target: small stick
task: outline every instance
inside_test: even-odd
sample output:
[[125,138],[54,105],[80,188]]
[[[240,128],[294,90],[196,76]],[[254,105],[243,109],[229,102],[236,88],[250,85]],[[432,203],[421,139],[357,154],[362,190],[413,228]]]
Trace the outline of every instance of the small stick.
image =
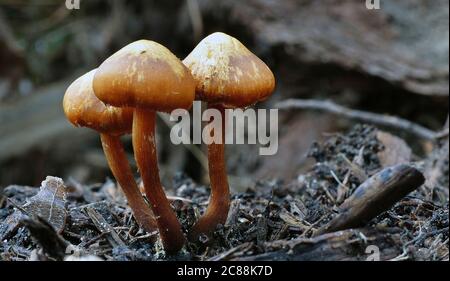
[[71,210],[83,210],[87,208],[92,208],[102,204],[104,204],[109,207],[110,207],[110,202],[106,200],[101,200],[103,201],[92,202],[94,203],[89,203],[84,205],[78,206],[71,208]]
[[247,242],[232,248],[229,250],[219,254],[208,259],[208,261],[220,261],[229,260],[229,259],[234,253],[239,252],[237,251],[243,252],[252,247],[252,243],[248,242]]
[[130,244],[134,243],[136,241],[143,239],[149,238],[154,236],[158,234],[158,232],[156,231],[152,233],[148,233],[137,237],[135,237],[130,240]]
[[312,230],[313,234],[315,230],[315,226],[325,219],[326,217],[326,215],[324,215],[317,220],[311,224],[310,225],[299,237],[299,238],[306,237],[307,233]]
[[446,136],[449,134],[448,129],[436,132],[411,121],[394,116],[390,116],[363,111],[350,109],[327,100],[301,99],[287,99],[276,104],[276,107],[280,109],[306,109],[322,111],[341,116],[351,119],[370,123],[395,129],[400,129],[410,133],[420,138],[428,140],[435,140]]
[[111,225],[107,223],[103,216],[94,209],[87,206],[86,211],[89,217],[90,217],[94,224],[101,233],[108,233],[107,239],[113,247],[115,247],[119,246],[123,247],[127,246],[125,244],[117,233]]
[[421,186],[424,183],[425,179],[422,173],[412,166],[404,164],[389,167],[384,169],[367,180],[358,187],[352,195],[339,206],[340,213],[326,225],[318,230],[314,235],[318,235],[358,227],[363,225],[375,217],[387,210],[409,193]]

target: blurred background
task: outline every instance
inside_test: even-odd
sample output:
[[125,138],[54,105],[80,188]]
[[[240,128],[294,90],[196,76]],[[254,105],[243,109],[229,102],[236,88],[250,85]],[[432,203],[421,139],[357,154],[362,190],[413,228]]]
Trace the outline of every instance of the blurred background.
[[[124,45],[142,38],[156,41],[166,46],[182,60],[204,36],[216,31],[222,31],[236,37],[270,66],[277,78],[277,89],[271,99],[256,106],[271,108],[278,102],[290,98],[328,99],[351,108],[402,117],[434,130],[442,128],[448,115],[449,75],[449,0],[380,0],[380,10],[368,10],[364,0],[143,0],[80,0],[80,9],[68,9],[64,0],[0,0],[0,188],[13,184],[37,186],[48,174],[89,184],[104,182],[107,177],[112,178],[102,151],[98,134],[88,129],[74,128],[66,121],[61,104],[65,90],[74,79],[97,66],[105,59]],[[258,180],[288,180],[310,167],[307,156],[308,151],[314,141],[319,141],[328,134],[342,131],[350,127],[354,122],[323,113],[300,110],[280,111],[280,136],[278,153],[273,156],[258,156],[258,145],[227,145],[228,170],[231,175],[234,189],[244,188]],[[162,180],[167,187],[171,186],[173,177],[185,174],[197,181],[207,183],[204,147],[178,146],[171,144],[169,136],[170,126],[161,118],[158,123],[158,148]],[[425,142],[402,131],[390,131],[408,141],[417,157],[426,153],[431,147]],[[131,138],[123,137],[132,164]]]

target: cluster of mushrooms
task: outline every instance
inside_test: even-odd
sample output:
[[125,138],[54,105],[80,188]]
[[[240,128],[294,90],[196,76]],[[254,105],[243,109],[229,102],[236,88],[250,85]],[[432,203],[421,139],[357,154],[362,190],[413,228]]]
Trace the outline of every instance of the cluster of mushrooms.
[[[155,120],[157,111],[168,112],[178,108],[189,109],[195,99],[206,102],[209,108],[216,108],[222,113],[222,129],[225,128],[225,108],[247,107],[265,99],[273,93],[275,82],[273,74],[266,64],[253,54],[238,40],[226,34],[217,32],[203,39],[182,62],[165,47],[153,41],[141,40],[129,44],[108,58],[97,68],[81,76],[70,85],[65,94],[63,102],[64,111],[69,121],[76,126],[88,127],[99,132],[104,152],[112,173],[122,189],[135,218],[139,225],[149,233],[158,230],[164,249],[169,254],[174,254],[182,248],[186,241],[185,235],[160,182],[155,143]],[[222,142],[208,145],[209,172],[211,187],[210,201],[206,211],[187,234],[187,240],[196,241],[201,234],[210,235],[216,229],[217,225],[225,223],[230,205],[230,197],[224,158],[224,143],[225,133],[222,133]],[[146,202],[136,182],[120,139],[121,135],[132,133],[132,142],[136,164],[141,175],[146,197],[150,205]]]

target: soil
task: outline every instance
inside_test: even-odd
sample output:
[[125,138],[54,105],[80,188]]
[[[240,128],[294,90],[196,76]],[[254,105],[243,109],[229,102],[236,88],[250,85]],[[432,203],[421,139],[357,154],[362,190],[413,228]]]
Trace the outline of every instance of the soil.
[[[140,229],[133,218],[123,195],[112,180],[102,184],[89,186],[70,180],[65,183],[69,191],[66,200],[67,219],[63,228],[58,235],[47,222],[26,215],[19,208],[39,192],[38,188],[22,186],[10,186],[4,189],[4,197],[0,199],[0,260],[50,260],[67,258],[71,255],[96,257],[105,260],[254,260],[276,259],[289,260],[326,260],[330,259],[351,260],[367,259],[366,248],[373,244],[381,249],[381,259],[448,260],[449,217],[448,212],[448,194],[431,196],[429,187],[423,186],[402,199],[393,207],[358,229],[337,232],[314,237],[314,232],[328,222],[338,213],[338,207],[363,181],[384,167],[378,156],[386,148],[377,138],[378,129],[365,125],[356,125],[348,133],[328,135],[326,142],[313,144],[308,155],[316,161],[308,173],[298,175],[296,179],[288,181],[277,179],[257,182],[240,193],[233,194],[231,209],[225,226],[219,225],[211,238],[202,235],[196,243],[188,243],[177,256],[166,256],[156,234],[149,234]],[[206,207],[210,190],[182,174],[177,174],[173,179],[174,195],[172,204],[186,233]],[[103,229],[93,222],[92,213],[104,219]],[[42,237],[53,237],[57,243],[50,247]],[[448,179],[448,167],[445,174]]]

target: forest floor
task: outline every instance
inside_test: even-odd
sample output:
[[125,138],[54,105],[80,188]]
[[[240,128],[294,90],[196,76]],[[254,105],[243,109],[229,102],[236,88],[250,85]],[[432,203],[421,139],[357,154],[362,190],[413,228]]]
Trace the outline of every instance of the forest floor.
[[[392,164],[392,151],[388,153],[387,142],[380,141],[380,131],[374,127],[356,124],[347,134],[332,134],[322,143],[315,143],[311,148],[309,154],[316,162],[307,173],[299,175],[294,181],[273,180],[255,183],[244,192],[232,195],[232,203],[227,222],[224,226],[219,225],[212,238],[202,237],[195,243],[188,243],[177,256],[166,256],[157,237],[157,233],[146,233],[136,224],[122,194],[113,181],[108,181],[103,184],[89,186],[70,180],[63,184],[58,178],[49,177],[40,188],[21,186],[10,186],[4,189],[4,196],[0,198],[0,260],[44,260],[75,259],[81,257],[88,259],[121,260],[364,260],[368,259],[395,260],[448,260],[449,215],[448,210],[448,161],[442,178],[438,182],[445,189],[423,185],[401,199],[392,207],[357,228],[327,233],[318,235],[318,230],[327,225],[340,211],[339,207],[361,184],[384,168],[387,163]],[[170,198],[186,233],[207,206],[209,189],[180,174],[173,179],[175,193]],[[425,164],[424,159],[413,159],[408,163],[423,171]],[[65,187],[58,191],[58,185]]]

